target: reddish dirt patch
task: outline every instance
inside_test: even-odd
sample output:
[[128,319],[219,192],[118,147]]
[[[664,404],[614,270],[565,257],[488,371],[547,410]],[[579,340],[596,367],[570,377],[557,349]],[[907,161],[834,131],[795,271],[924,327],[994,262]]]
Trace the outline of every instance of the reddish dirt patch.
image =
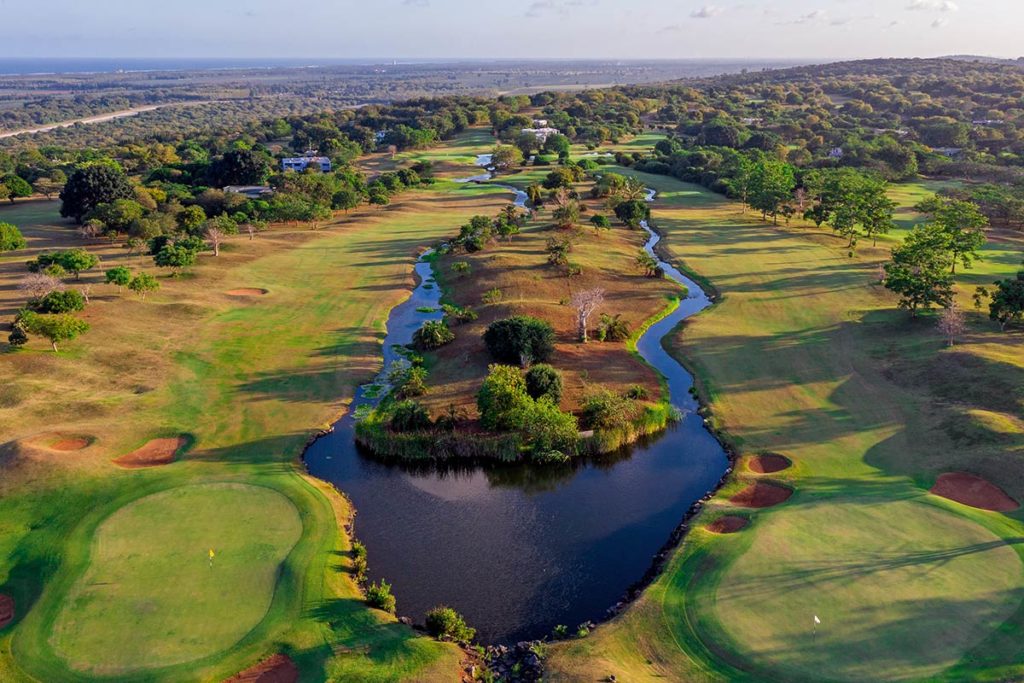
[[749,525],[749,521],[746,518],[730,515],[721,517],[717,519],[707,526],[708,531],[718,534],[730,534],[738,532]]
[[151,440],[140,448],[118,458],[113,461],[117,465],[127,468],[143,468],[169,464],[174,461],[176,452],[187,444],[186,437],[174,437],[172,438],[162,438]]
[[790,498],[793,491],[787,487],[759,481],[750,485],[730,498],[730,502],[739,506],[751,508],[766,508],[781,504]]
[[268,294],[268,290],[260,288],[240,288],[227,291],[226,294],[230,296],[239,297],[262,296]]
[[1020,508],[1019,503],[997,486],[978,476],[960,472],[940,474],[935,484],[929,491],[934,494],[976,508],[998,512],[1008,512]]
[[767,474],[774,473],[788,469],[792,464],[789,458],[778,454],[765,453],[750,457],[747,463],[748,469],[754,473],[763,474]]
[[95,438],[89,435],[73,434],[49,433],[31,439],[27,442],[34,446],[50,450],[64,452],[71,452],[85,449],[94,443]]
[[4,628],[14,620],[15,612],[15,601],[9,596],[0,594],[0,629]]
[[296,665],[287,655],[277,654],[247,669],[226,680],[225,683],[296,683],[299,679],[299,671]]

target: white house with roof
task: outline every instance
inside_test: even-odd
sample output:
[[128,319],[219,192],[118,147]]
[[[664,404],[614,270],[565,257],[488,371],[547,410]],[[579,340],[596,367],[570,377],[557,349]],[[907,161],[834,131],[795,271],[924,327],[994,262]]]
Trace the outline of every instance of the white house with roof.
[[550,136],[559,134],[559,129],[548,127],[539,127],[537,128],[525,128],[520,131],[524,134],[533,134],[542,145]]
[[332,168],[331,160],[327,157],[317,155],[315,150],[309,150],[303,156],[287,158],[282,159],[282,170],[289,171],[303,172],[310,166],[318,167],[321,172],[330,172]]

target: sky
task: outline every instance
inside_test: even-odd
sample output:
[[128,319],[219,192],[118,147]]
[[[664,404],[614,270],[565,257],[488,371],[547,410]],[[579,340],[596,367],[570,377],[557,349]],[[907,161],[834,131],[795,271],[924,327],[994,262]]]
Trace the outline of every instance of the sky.
[[1024,54],[1020,34],[1024,21],[1024,0],[649,0],[191,0],[0,0],[0,57],[165,57],[476,58],[771,58],[829,59],[976,54],[1015,58]]

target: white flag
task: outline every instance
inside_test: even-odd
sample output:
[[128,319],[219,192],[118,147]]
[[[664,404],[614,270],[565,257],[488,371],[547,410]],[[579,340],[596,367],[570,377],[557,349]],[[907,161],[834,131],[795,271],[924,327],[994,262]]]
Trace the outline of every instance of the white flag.
[[819,625],[822,623],[817,615],[814,616],[814,621],[815,625]]

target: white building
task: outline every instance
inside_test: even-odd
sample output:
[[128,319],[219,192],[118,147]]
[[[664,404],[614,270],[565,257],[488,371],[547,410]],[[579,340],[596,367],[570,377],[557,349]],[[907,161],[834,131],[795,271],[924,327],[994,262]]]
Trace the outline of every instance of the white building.
[[282,160],[282,169],[285,171],[292,171],[301,172],[311,165],[318,167],[321,172],[330,172],[332,168],[331,160],[325,156],[316,156],[316,150],[309,150],[303,156],[299,157],[286,158]]
[[539,127],[537,128],[524,128],[521,132],[525,134],[533,134],[542,145],[546,141],[548,137],[559,134],[559,130],[554,128],[546,127]]
[[244,195],[252,199],[259,199],[269,195],[273,194],[273,189],[268,186],[258,186],[254,185],[250,186],[231,185],[223,188],[224,192]]

